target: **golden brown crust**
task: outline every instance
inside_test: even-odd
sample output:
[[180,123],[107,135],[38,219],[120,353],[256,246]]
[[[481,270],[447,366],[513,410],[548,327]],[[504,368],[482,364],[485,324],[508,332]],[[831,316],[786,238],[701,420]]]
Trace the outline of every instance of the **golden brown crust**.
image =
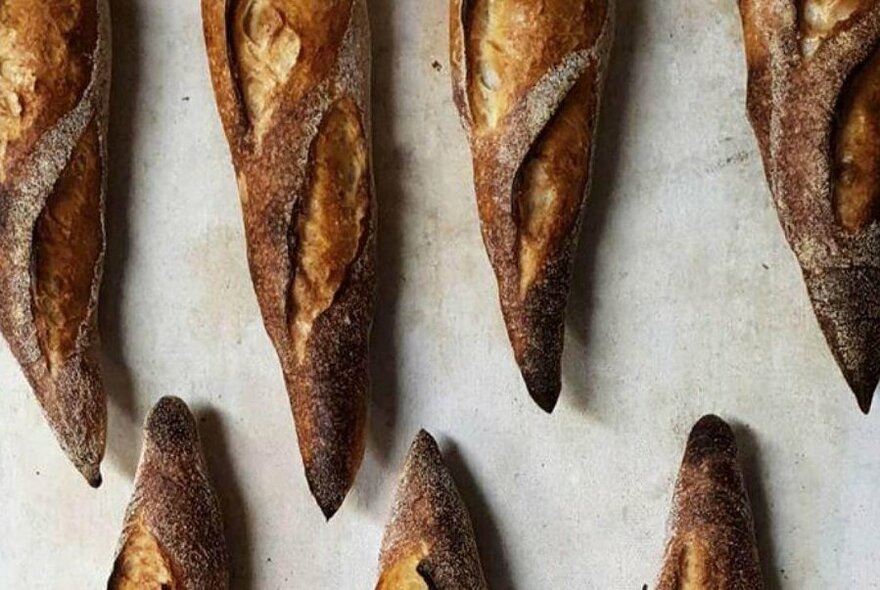
[[99,466],[104,452],[106,433],[105,397],[94,349],[97,343],[96,312],[105,245],[103,220],[106,180],[106,134],[109,81],[109,14],[105,0],[11,0],[0,4],[0,294],[0,328],[33,388],[48,422],[69,458],[94,487],[100,484]]
[[864,0],[812,0],[796,3],[791,0],[740,0],[748,71],[748,112],[762,152],[766,176],[787,238],[798,259],[817,318],[833,354],[863,411],[868,412],[880,375],[880,228],[876,221],[878,209],[878,171],[877,116],[873,104],[876,91],[876,54],[880,40],[880,3]]
[[503,0],[451,0],[450,42],[454,97],[471,144],[477,200],[483,238],[498,281],[500,302],[514,352],[530,394],[543,409],[551,412],[559,396],[565,308],[568,295],[573,251],[579,229],[581,213],[590,180],[590,164],[602,83],[612,35],[613,4],[604,0],[554,0],[538,4]]
[[302,456],[311,491],[328,519],[339,508],[353,481],[363,454],[368,373],[367,354],[374,296],[375,204],[370,170],[369,35],[365,0],[202,0],[203,21],[215,95],[231,151],[241,195],[251,273],[264,322],[281,361],[291,401]]
[[185,403],[176,397],[162,397],[147,417],[144,430],[144,444],[135,483],[135,491],[127,510],[122,534],[107,590],[163,589],[176,590],[226,590],[229,586],[228,560],[219,505],[209,481],[195,422]]
[[737,458],[737,449],[733,433],[727,424],[718,417],[709,415],[700,419],[691,431],[676,486],[673,509],[670,520],[671,530],[656,590],[761,590],[763,586],[750,506]]
[[471,523],[467,510],[444,463],[439,448],[430,434],[422,429],[413,443],[406,460],[396,494],[391,518],[385,530],[380,557],[380,576],[375,590],[486,590],[487,586],[484,578]]

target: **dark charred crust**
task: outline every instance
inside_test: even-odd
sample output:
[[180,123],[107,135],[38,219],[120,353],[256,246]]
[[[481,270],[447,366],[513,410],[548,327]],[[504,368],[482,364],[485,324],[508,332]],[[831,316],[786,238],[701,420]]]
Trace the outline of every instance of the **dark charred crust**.
[[[517,361],[531,397],[545,412],[551,413],[557,403],[561,388],[561,363],[564,340],[564,316],[569,291],[573,246],[567,245],[549,260],[543,271],[544,275],[531,287],[524,301],[514,296],[501,300],[506,322]],[[576,240],[576,232],[571,237],[572,241]]]
[[863,267],[857,268],[827,269],[820,274],[805,274],[805,279],[817,318],[837,363],[850,387],[856,396],[860,409],[867,415],[880,377],[880,268]]
[[703,460],[711,458],[715,454],[723,454],[730,457],[735,457],[737,452],[736,442],[732,429],[720,417],[713,415],[706,415],[697,422],[692,429],[688,439],[684,461],[686,463],[696,465],[700,464]]
[[186,405],[182,400],[176,397],[167,396],[160,399],[151,411],[146,420],[145,431],[146,435],[160,452],[172,452],[177,453],[190,451],[199,440],[195,422]]

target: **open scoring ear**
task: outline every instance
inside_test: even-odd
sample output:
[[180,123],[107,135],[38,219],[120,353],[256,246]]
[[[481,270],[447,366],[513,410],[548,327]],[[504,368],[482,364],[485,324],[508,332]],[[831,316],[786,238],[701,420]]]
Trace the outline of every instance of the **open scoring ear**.
[[827,41],[853,25],[858,19],[873,2],[862,0],[797,0],[798,20],[801,54],[807,59],[811,59]]
[[292,107],[315,85],[313,81],[323,79],[333,68],[352,14],[353,0],[203,0],[203,17],[216,94],[223,97],[221,104],[237,105],[234,109],[220,109],[226,127],[242,134],[250,134],[258,146],[271,126],[274,115],[285,107]]
[[330,107],[313,142],[310,157],[311,178],[298,214],[294,221],[294,241],[292,266],[295,270],[290,291],[290,328],[298,363],[304,360],[305,346],[315,320],[331,305],[363,245],[370,203],[368,148],[363,126],[357,106],[351,98],[343,98]]
[[141,588],[178,589],[169,559],[161,548],[157,539],[149,530],[141,519],[136,519],[130,527],[115,562],[112,574],[108,584],[108,590],[136,590]]
[[467,81],[469,79],[467,58],[466,23],[470,0],[450,0],[450,23],[449,32],[450,60],[452,68],[453,90],[453,98],[459,112],[465,130],[470,133],[473,127],[473,114],[468,96]]
[[876,220],[880,211],[880,48],[875,47],[868,59],[857,68],[843,87],[838,101],[836,124],[833,133],[832,172],[833,201],[837,222],[847,233],[856,234]]
[[[458,72],[457,88],[460,106],[465,106],[473,137],[493,153],[474,156],[484,161],[499,175],[492,184],[493,200],[505,203],[519,233],[517,265],[522,297],[539,276],[547,258],[568,240],[576,226],[588,182],[592,137],[598,104],[599,64],[608,48],[602,37],[609,34],[611,8],[601,1],[563,0],[540,7],[511,1],[470,0],[453,7],[453,25],[458,12],[462,22],[461,47],[452,49]],[[542,31],[558,31],[550,38]]]
[[435,586],[426,570],[425,561],[427,554],[427,548],[423,543],[410,555],[400,558],[397,563],[382,572],[375,590],[434,590]]
[[80,338],[92,320],[95,312],[93,298],[100,276],[99,265],[104,248],[103,219],[101,205],[101,187],[103,168],[100,153],[97,123],[93,120],[87,127],[73,151],[69,165],[62,172],[35,224],[32,288],[32,308],[38,341],[51,373],[55,376],[67,359],[83,352],[82,347],[91,343]]
[[595,82],[587,72],[572,88],[547,123],[521,163],[513,185],[513,215],[519,231],[519,248],[520,296],[524,297],[532,283],[538,278],[546,260],[565,242],[578,222],[579,214],[589,181],[590,156],[592,145],[592,135],[598,103]]

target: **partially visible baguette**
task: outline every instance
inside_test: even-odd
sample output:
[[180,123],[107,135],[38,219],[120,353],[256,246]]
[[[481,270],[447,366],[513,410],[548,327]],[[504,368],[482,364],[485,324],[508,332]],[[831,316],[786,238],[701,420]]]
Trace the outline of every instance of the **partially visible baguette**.
[[799,262],[816,317],[836,361],[864,413],[869,411],[880,374],[880,166],[880,3],[867,0],[739,0],[748,73],[747,109],[763,159],[765,172],[786,237]]
[[110,66],[110,27],[107,0],[6,0],[0,3],[0,329],[22,368],[63,451],[92,486],[101,484],[100,466],[106,441],[106,402],[95,349],[98,341],[96,317],[105,246],[104,225],[107,119]]
[[454,98],[471,145],[477,201],[483,239],[498,282],[500,301],[510,340],[529,393],[544,411],[553,411],[560,392],[565,309],[568,297],[573,257],[590,178],[591,161],[602,86],[613,33],[613,0],[547,0],[543,2],[524,2],[517,0],[451,0],[450,40]]
[[351,486],[362,459],[368,386],[368,345],[374,299],[375,204],[371,174],[369,88],[369,32],[365,0],[202,0],[204,28],[215,95],[235,166],[245,224],[249,265],[264,323],[280,359],[287,385],[309,487],[327,519],[338,510]]
[[761,590],[763,586],[751,509],[737,457],[737,450],[734,434],[726,423],[716,416],[709,415],[700,419],[690,433],[676,486],[671,521],[671,532],[656,590]]
[[470,518],[436,443],[429,433],[422,429],[413,443],[406,460],[398,487],[391,519],[386,528],[380,556],[380,576],[375,590],[486,590],[487,586],[483,574]]
[[210,484],[195,422],[185,403],[176,397],[162,397],[146,419],[143,450],[136,477],[134,494],[128,508],[113,570],[107,585],[108,590],[172,589],[177,590],[226,590],[229,585],[228,560],[219,505]]

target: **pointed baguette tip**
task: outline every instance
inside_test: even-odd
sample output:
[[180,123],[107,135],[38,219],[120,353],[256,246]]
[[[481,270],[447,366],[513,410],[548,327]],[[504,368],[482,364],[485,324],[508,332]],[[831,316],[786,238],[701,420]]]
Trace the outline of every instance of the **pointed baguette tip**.
[[548,415],[552,415],[554,411],[558,401],[558,396],[554,398],[550,398],[535,396],[533,394],[532,398],[539,407]]
[[692,429],[690,436],[705,434],[733,434],[728,424],[718,416],[713,414],[708,414],[701,417],[695,424]]
[[856,394],[857,399],[858,403],[860,409],[864,415],[868,415],[872,404],[873,396],[873,392],[867,394]]
[[858,378],[856,375],[848,374],[845,370],[844,375],[849,386],[856,398],[859,408],[863,414],[868,415],[871,407],[874,395],[878,382],[878,377],[871,376],[870,378]]
[[316,502],[324,517],[327,523],[333,518],[340,508],[345,499],[347,492],[339,493],[330,493],[320,491],[311,486],[311,481],[309,481],[312,495]]
[[522,375],[531,398],[542,410],[548,414],[552,414],[558,402],[560,396],[561,384],[558,380],[549,380],[543,375],[537,373],[533,373],[523,370]]
[[436,441],[429,431],[421,427],[414,440],[414,446],[416,443],[427,444],[431,444],[436,445]]
[[326,522],[328,522],[331,520],[338,510],[339,506],[325,505],[321,504],[320,501],[318,503]]
[[725,453],[736,454],[737,447],[734,433],[730,426],[722,419],[716,415],[708,414],[699,419],[694,425],[690,432],[687,440],[684,462],[699,462],[706,454]]
[[103,481],[99,466],[97,465],[81,465],[77,467],[91,488],[97,489],[102,485]]

